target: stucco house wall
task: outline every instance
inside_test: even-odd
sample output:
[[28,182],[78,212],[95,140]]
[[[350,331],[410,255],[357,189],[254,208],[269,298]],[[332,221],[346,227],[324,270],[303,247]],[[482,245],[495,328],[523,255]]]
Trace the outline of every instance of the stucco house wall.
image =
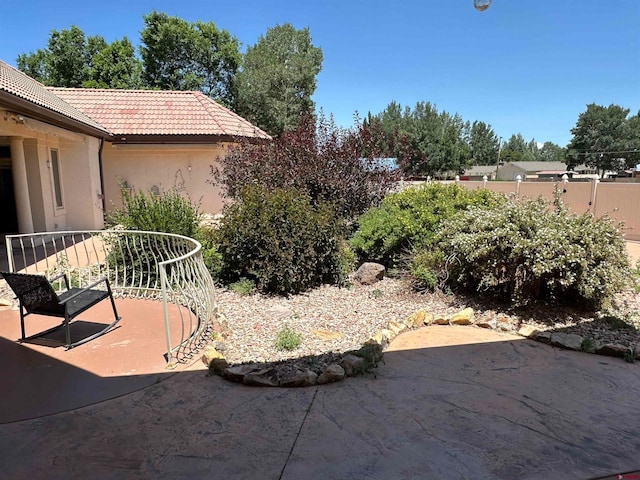
[[[94,137],[73,132],[26,117],[17,123],[12,113],[0,106],[0,145],[9,145],[11,153],[11,169],[16,170],[23,156],[26,175],[26,189],[16,177],[13,182],[18,195],[25,195],[29,200],[32,231],[60,231],[72,229],[102,228],[104,225],[102,208],[98,151],[100,140]],[[54,172],[52,168],[52,151],[57,151],[62,199],[62,207],[57,206],[54,189]],[[20,233],[25,233],[28,229],[23,226]],[[2,208],[14,208],[4,204]],[[22,218],[23,225],[26,219]]]
[[211,166],[216,164],[217,158],[225,154],[225,144],[199,145],[165,145],[105,144],[103,152],[104,189],[106,201],[105,208],[108,213],[122,206],[120,186],[124,181],[131,188],[148,192],[156,187],[161,192],[174,188],[198,205],[201,212],[214,214],[222,212],[223,200],[220,189],[209,183],[213,178],[211,174]]

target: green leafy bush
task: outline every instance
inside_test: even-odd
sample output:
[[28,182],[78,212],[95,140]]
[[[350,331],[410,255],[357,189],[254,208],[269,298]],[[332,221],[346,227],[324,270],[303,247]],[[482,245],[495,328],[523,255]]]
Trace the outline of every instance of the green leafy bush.
[[443,223],[439,235],[439,245],[448,261],[449,280],[453,286],[496,293],[509,299],[519,306],[540,299],[564,303],[577,302],[595,308],[608,308],[616,293],[628,286],[630,267],[625,245],[619,225],[608,217],[595,218],[588,214],[577,215],[569,213],[557,198],[553,204],[541,198],[530,200],[512,200],[498,208],[472,207]]
[[285,324],[278,332],[274,344],[276,350],[283,351],[290,351],[294,350],[300,346],[302,338],[300,334],[294,331],[289,325]]
[[446,275],[444,268],[444,260],[442,251],[438,249],[432,249],[428,250],[422,250],[415,253],[410,265],[410,271],[415,283],[419,288],[432,291],[443,286]]
[[175,189],[170,190],[157,195],[140,191],[129,192],[129,190],[122,188],[123,208],[115,210],[108,218],[109,223],[122,225],[126,230],[139,230],[178,234],[192,238],[196,232],[200,215],[198,211],[199,207],[183,196]]
[[387,195],[380,206],[372,208],[359,218],[359,228],[351,240],[351,244],[358,256],[364,261],[374,261],[382,263],[389,267],[394,267],[409,250],[421,248],[432,244],[440,222],[473,205],[495,205],[502,202],[502,197],[485,189],[469,190],[454,184],[445,185],[436,183],[425,185],[419,188],[410,188],[398,193]]
[[216,234],[216,229],[212,227],[207,227],[201,226],[196,230],[194,238],[200,242],[202,246],[202,252],[203,260],[212,278],[216,281],[220,278],[220,274],[222,269],[222,256],[217,245]]
[[322,203],[313,205],[309,196],[298,191],[277,189],[269,193],[259,186],[251,186],[244,189],[238,201],[226,208],[224,217],[216,236],[223,263],[221,275],[225,281],[232,282],[242,277],[255,281],[257,289],[262,292],[282,294],[297,293],[323,283],[340,283],[344,281],[344,260],[341,256],[341,224],[330,205]]
[[241,295],[248,295],[254,292],[255,286],[254,282],[246,278],[242,277],[237,281],[229,284],[229,289]]
[[[178,191],[174,189],[155,195],[141,191],[132,191],[122,188],[123,208],[115,210],[108,218],[109,223],[123,226],[127,230],[137,230],[177,234],[193,238],[198,230],[199,213],[197,205],[193,204],[189,199],[182,197]],[[131,234],[128,238],[128,244],[126,248],[119,247],[110,249],[109,262],[115,265],[127,266],[133,268],[123,268],[121,281],[127,283],[152,284],[156,282],[158,274],[157,267],[154,263],[154,259],[163,258],[166,251],[170,249],[171,241],[165,238],[151,238],[145,235],[135,236]]]

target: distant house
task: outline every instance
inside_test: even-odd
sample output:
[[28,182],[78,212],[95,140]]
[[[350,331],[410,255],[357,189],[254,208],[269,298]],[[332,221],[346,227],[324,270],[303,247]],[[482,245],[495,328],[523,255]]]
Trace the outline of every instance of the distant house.
[[210,168],[232,143],[242,137],[261,142],[270,138],[266,133],[199,92],[70,89],[48,88],[4,62],[0,61],[0,223],[0,233],[47,231],[102,228],[105,211],[120,203],[120,183],[144,190],[160,191],[176,188],[201,205],[201,210],[213,213],[219,212],[223,204],[219,191],[209,184]]
[[[560,174],[560,178],[567,170],[567,165],[561,162],[540,162],[510,162],[498,168],[497,175],[497,180],[516,180],[519,175],[521,180],[553,177]],[[542,177],[540,177],[540,172],[544,172]]]
[[492,166],[472,166],[464,171],[464,173],[460,176],[460,180],[467,181],[482,181],[486,175],[488,180],[494,180],[496,177],[496,165]]

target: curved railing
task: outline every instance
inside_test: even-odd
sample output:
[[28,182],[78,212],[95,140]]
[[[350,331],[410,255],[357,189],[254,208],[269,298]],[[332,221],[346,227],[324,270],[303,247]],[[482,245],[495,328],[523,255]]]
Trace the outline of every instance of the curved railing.
[[[213,329],[216,311],[214,283],[203,261],[200,242],[188,237],[172,234],[142,231],[116,230],[97,231],[71,231],[13,235],[6,237],[9,270],[44,274],[50,277],[55,274],[66,273],[73,286],[85,286],[104,276],[109,278],[114,295],[122,297],[162,300],[167,348],[167,366],[171,367],[190,358],[208,340]],[[175,304],[181,308],[170,309],[168,304]]]

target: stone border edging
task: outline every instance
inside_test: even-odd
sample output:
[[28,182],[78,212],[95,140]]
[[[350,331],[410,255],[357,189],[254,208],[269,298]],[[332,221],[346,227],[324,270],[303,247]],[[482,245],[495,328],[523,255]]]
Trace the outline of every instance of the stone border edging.
[[[492,320],[476,319],[473,308],[466,308],[450,316],[438,316],[429,314],[423,310],[418,310],[401,322],[392,321],[365,342],[360,349],[344,353],[339,360],[328,365],[322,373],[318,374],[308,368],[299,366],[284,374],[278,372],[273,363],[255,363],[230,366],[221,352],[222,346],[206,346],[201,359],[211,373],[235,382],[253,386],[290,387],[302,387],[326,384],[341,381],[348,377],[361,375],[372,370],[383,358],[383,352],[395,337],[407,331],[433,325],[448,325],[473,326],[514,334],[554,346],[566,349],[622,358],[630,362],[640,359],[640,342],[633,347],[617,344],[601,344],[597,341],[571,333],[541,331],[528,324],[521,325],[517,330],[507,317]],[[219,313],[219,324],[226,324],[226,319]]]

